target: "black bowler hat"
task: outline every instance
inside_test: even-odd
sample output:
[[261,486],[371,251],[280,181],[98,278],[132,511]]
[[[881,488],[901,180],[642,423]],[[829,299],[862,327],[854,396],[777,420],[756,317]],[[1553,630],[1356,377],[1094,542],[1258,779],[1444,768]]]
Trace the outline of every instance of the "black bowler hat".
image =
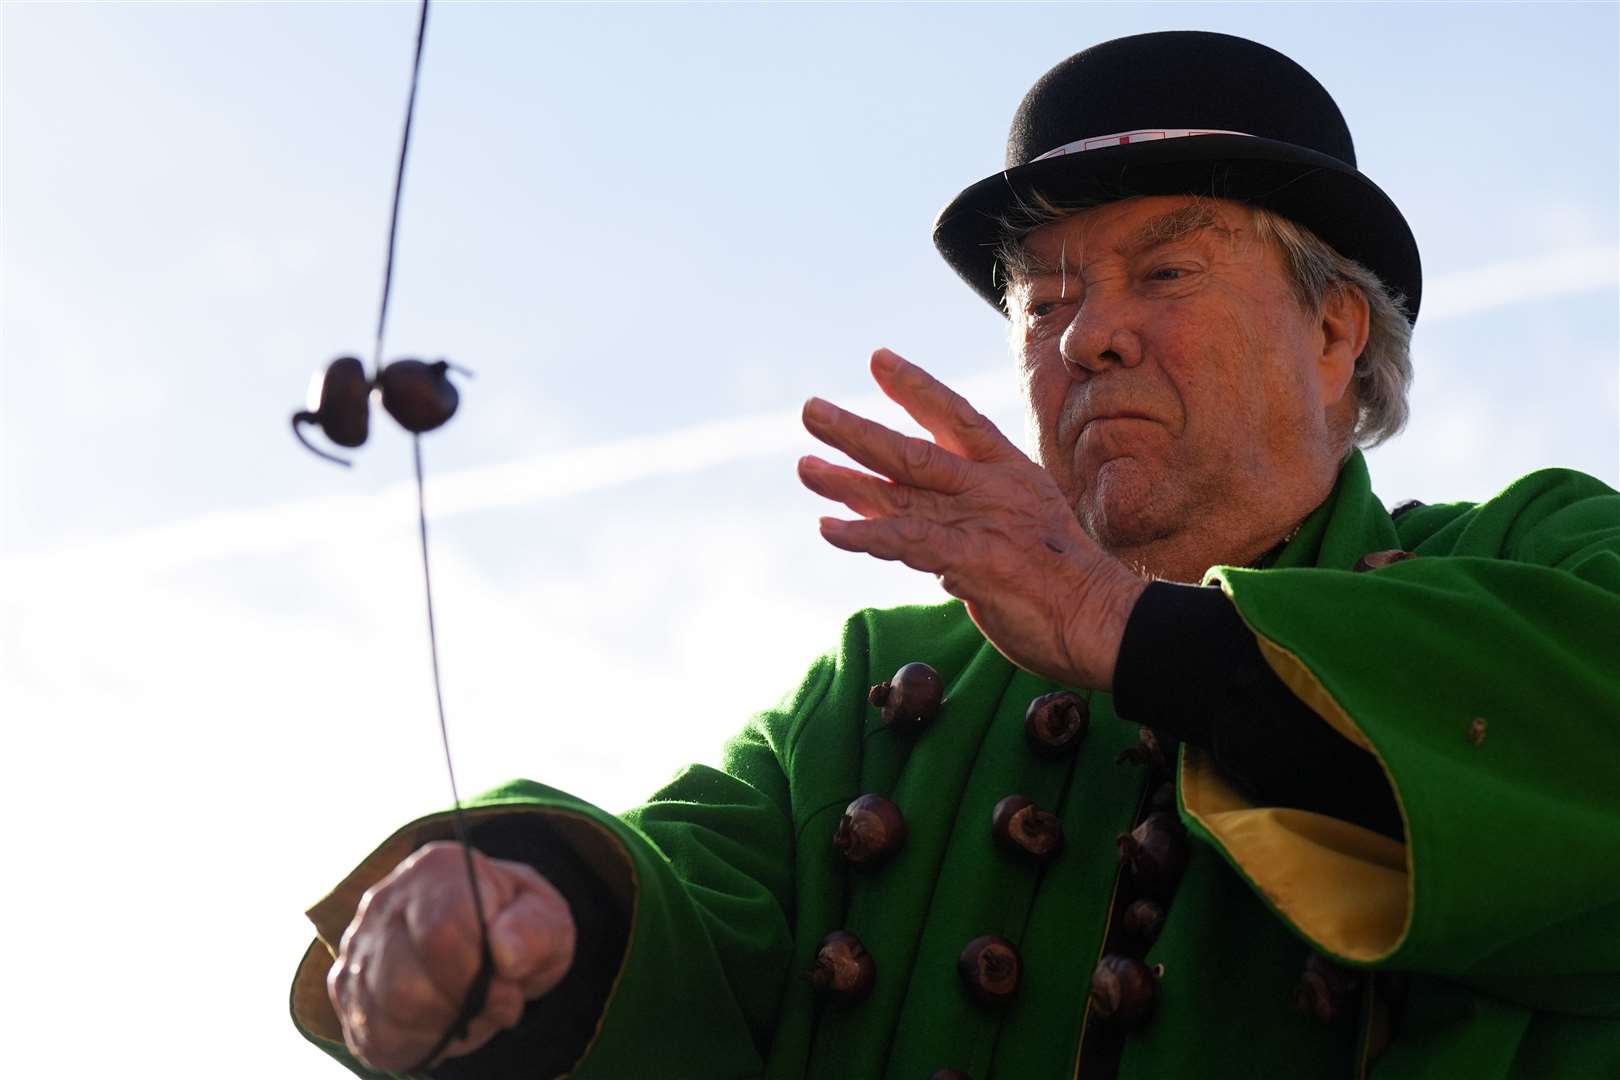
[[1099,44],[1060,63],[1040,79],[1020,103],[1009,134],[1005,170],[965,189],[938,215],[933,240],[945,259],[980,295],[1000,310],[1003,294],[995,279],[995,249],[1003,237],[997,218],[1034,190],[1060,204],[1070,200],[1106,202],[1139,195],[1203,194],[1264,207],[1305,226],[1339,252],[1373,270],[1390,290],[1403,294],[1408,315],[1415,323],[1421,292],[1421,267],[1415,239],[1394,202],[1356,168],[1352,138],[1336,103],[1309,73],[1281,53],[1252,41],[1212,32],[1172,31],[1131,36]]

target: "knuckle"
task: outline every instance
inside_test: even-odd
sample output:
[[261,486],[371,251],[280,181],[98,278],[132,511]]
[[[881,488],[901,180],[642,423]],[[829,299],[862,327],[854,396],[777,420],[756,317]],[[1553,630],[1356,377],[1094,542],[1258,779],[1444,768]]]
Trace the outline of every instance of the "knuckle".
[[340,955],[328,969],[325,980],[329,999],[340,1016],[351,993],[352,980],[349,974],[349,965],[346,957]]
[[340,959],[351,952],[356,946],[356,941],[369,930],[370,924],[366,917],[367,913],[363,902],[345,929],[339,943],[338,955]]
[[908,518],[900,521],[897,526],[897,534],[903,542],[914,545],[922,543],[928,536],[928,525],[919,519]]
[[379,907],[395,892],[394,884],[397,880],[397,876],[405,864],[401,864],[392,874],[370,887],[362,894],[351,923],[351,928],[361,922],[374,909]]
[[905,466],[912,472],[921,472],[929,468],[935,459],[935,450],[932,444],[916,439],[910,439],[903,445],[902,460]]

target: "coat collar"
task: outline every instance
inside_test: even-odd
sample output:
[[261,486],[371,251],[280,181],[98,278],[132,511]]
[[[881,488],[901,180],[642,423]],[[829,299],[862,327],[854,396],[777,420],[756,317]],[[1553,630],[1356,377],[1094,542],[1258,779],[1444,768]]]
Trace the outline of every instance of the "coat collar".
[[1392,518],[1372,490],[1364,457],[1359,449],[1354,449],[1343,464],[1332,492],[1302,523],[1292,538],[1261,560],[1262,569],[1313,567],[1349,570],[1366,552],[1399,548],[1400,542]]

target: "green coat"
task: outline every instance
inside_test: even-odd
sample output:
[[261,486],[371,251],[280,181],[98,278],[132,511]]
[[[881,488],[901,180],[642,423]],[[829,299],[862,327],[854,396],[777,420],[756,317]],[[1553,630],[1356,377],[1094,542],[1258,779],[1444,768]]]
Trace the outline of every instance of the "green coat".
[[[1120,1077],[1583,1077],[1620,1076],[1620,495],[1591,478],[1562,470],[1533,473],[1485,504],[1430,505],[1393,520],[1373,494],[1360,453],[1348,460],[1334,492],[1267,568],[1211,570],[1286,683],[1342,734],[1376,753],[1401,804],[1406,844],[1315,813],[1249,805],[1195,749],[1183,749],[1177,786],[1194,853],[1148,962],[1164,964],[1155,1017],[1126,1040]],[[1131,827],[1145,794],[1142,771],[1113,762],[1138,729],[1114,717],[1109,694],[1092,694],[1092,729],[1074,758],[1040,761],[1023,744],[1025,706],[1055,686],[1011,666],[954,603],[858,613],[796,691],[729,742],[723,770],[693,766],[622,820],[538,783],[515,782],[478,800],[477,815],[543,815],[625,898],[633,916],[625,961],[591,1046],[571,1075],[582,1078],[923,1078],[947,1065],[980,1080],[1071,1078],[1086,1025],[1088,982],[1108,926],[1117,872],[1114,836]],[[310,913],[318,931],[292,989],[298,1029],[364,1076],[343,1052],[321,979],[361,892],[423,841],[450,835],[446,813],[396,833]],[[1310,948],[1353,965],[1413,973],[1398,1015],[1368,986],[1355,1019],[1332,1027],[1291,1010],[1288,996]],[[845,805],[863,792],[887,793],[904,811],[911,837],[896,860],[870,871],[850,870],[829,841]],[[931,663],[947,681],[947,702],[935,724],[913,740],[884,729],[864,692],[913,659]],[[853,1008],[824,1007],[802,979],[822,935],[841,926],[856,933],[876,958],[874,993]],[[988,835],[991,806],[1018,791],[1062,816],[1067,850],[1041,871],[999,850]],[[990,1013],[968,998],[954,973],[961,946],[986,932],[1010,937],[1024,956],[1024,982],[1010,1007]],[[1369,573],[1348,572],[1361,554],[1397,547],[1422,556]]]

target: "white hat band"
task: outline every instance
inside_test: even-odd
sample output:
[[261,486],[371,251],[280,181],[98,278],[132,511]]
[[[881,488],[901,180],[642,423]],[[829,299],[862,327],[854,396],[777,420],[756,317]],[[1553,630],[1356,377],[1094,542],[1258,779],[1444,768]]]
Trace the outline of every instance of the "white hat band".
[[1060,146],[1035,157],[1031,163],[1065,155],[1141,142],[1209,135],[1236,135],[1253,138],[1249,133],[1213,129],[1139,129],[1130,131],[1080,139]]

